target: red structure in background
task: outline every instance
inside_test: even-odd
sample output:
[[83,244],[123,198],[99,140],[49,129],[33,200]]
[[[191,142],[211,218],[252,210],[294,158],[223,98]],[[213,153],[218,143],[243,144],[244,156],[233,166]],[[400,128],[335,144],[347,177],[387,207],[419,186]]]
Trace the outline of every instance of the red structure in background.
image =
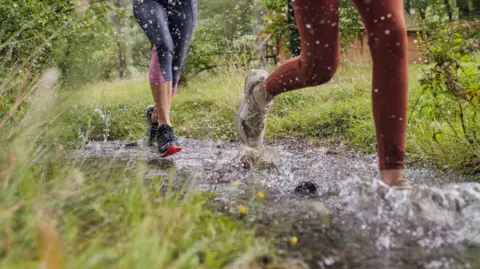
[[[266,59],[268,64],[277,65],[286,60],[299,54],[299,50],[292,53],[293,47],[298,46],[294,41],[276,36],[272,40],[269,45],[266,46]],[[422,63],[426,60],[422,56],[420,49],[419,39],[419,35],[426,33],[426,29],[415,22],[409,13],[405,13],[405,19],[408,36],[408,60],[410,64]],[[342,48],[342,60],[357,62],[367,62],[371,60],[368,44],[368,37],[364,30],[365,29],[358,29],[361,34],[355,37],[353,41],[348,48]],[[260,35],[265,38],[271,34],[269,33],[265,32]],[[295,31],[290,30],[290,34],[295,36]],[[289,14],[290,20],[294,19],[293,15]]]

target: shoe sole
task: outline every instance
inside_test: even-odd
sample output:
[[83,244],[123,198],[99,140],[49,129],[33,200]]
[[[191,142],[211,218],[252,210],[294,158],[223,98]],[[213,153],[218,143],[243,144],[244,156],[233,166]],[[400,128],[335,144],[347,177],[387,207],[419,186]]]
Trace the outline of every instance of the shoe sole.
[[[236,131],[237,135],[244,144],[250,147],[254,148],[260,146],[257,144],[250,144],[246,136],[245,132],[243,132],[243,127],[241,122],[239,119],[240,114],[247,102],[243,101],[236,113]],[[248,74],[246,80],[245,78],[244,96],[245,100],[246,100],[247,96],[249,95],[247,86],[248,80],[250,76]],[[263,81],[259,83],[259,84],[263,82],[266,78],[268,75],[267,73]],[[258,85],[258,84],[253,87],[253,89]]]
[[161,157],[164,158],[171,156],[178,153],[184,149],[180,146],[170,145],[165,153],[161,153]]
[[240,120],[239,119],[241,112],[246,104],[245,100],[240,106],[236,114],[236,131],[237,135],[244,144],[248,145],[248,141],[246,137],[245,132],[243,132],[243,127]]

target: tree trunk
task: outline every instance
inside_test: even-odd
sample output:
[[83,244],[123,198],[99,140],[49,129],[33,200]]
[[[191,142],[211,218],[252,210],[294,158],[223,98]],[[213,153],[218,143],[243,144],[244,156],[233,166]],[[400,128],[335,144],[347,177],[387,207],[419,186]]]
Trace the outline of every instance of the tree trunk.
[[445,6],[449,19],[449,21],[453,21],[453,11],[452,6],[450,0],[444,0]]
[[263,14],[264,14],[262,10],[256,10],[256,22],[255,33],[257,37],[257,41],[256,39],[257,44],[259,60],[260,64],[260,68],[264,68],[266,65],[266,47],[264,44],[264,39],[262,35],[263,33]]
[[469,0],[457,0],[457,6],[459,9],[460,15],[463,16],[469,16],[471,11],[471,1]]
[[290,27],[289,28],[289,32],[290,36],[289,41],[289,47],[293,57],[299,56],[301,51],[300,47],[300,43],[298,30],[296,26],[295,17],[292,1],[293,0],[288,0],[288,6],[287,21]]
[[122,47],[120,42],[118,40],[117,42],[117,46],[118,50],[117,55],[117,78],[122,79],[124,76],[124,58],[122,52]]
[[423,20],[427,19],[426,18],[426,11],[422,9],[419,10],[420,16],[422,19]]
[[[117,53],[117,78],[121,80],[124,76],[124,69],[125,63],[123,53],[123,47],[121,37],[123,36],[121,35],[122,29],[122,23],[118,14],[118,13],[115,12],[112,18],[115,24],[116,33]],[[121,0],[113,0],[113,3],[117,9],[121,7]]]

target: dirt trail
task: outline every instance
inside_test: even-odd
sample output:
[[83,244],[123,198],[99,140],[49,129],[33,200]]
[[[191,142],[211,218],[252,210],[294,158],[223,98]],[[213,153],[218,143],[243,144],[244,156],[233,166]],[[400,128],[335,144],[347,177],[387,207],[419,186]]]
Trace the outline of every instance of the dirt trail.
[[[247,206],[247,219],[255,224],[259,234],[276,241],[282,255],[295,259],[305,268],[436,268],[480,268],[480,184],[470,182],[454,174],[437,173],[426,167],[409,168],[406,172],[407,178],[415,187],[410,191],[396,191],[389,189],[376,179],[376,159],[374,155],[364,156],[331,144],[320,146],[301,140],[284,140],[268,146],[263,151],[254,151],[246,148],[237,143],[180,139],[186,150],[170,159],[160,159],[154,150],[143,147],[140,141],[89,142],[83,151],[75,151],[72,156],[92,160],[116,160],[130,163],[134,170],[133,160],[140,159],[148,163],[150,168],[145,176],[147,180],[153,176],[174,172],[177,186],[188,182],[190,187],[204,191],[216,191],[218,204],[235,213],[239,202]],[[262,203],[255,201],[257,192],[263,192],[266,200]],[[288,239],[292,236],[298,237],[298,243],[293,247]]]

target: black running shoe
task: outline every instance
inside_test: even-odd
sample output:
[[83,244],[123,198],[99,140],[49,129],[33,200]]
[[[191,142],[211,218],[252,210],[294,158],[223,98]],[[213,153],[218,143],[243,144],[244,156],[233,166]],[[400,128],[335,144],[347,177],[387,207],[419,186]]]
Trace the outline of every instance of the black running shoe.
[[153,147],[156,140],[157,135],[158,123],[153,123],[152,120],[152,116],[154,109],[154,105],[149,105],[145,111],[145,118],[147,126],[146,135],[146,140],[147,144],[149,147]]
[[157,133],[157,144],[158,150],[161,155],[161,157],[167,157],[171,155],[175,154],[181,151],[183,149],[177,144],[177,140],[174,135],[174,131],[172,127],[166,124],[163,124],[158,126]]

